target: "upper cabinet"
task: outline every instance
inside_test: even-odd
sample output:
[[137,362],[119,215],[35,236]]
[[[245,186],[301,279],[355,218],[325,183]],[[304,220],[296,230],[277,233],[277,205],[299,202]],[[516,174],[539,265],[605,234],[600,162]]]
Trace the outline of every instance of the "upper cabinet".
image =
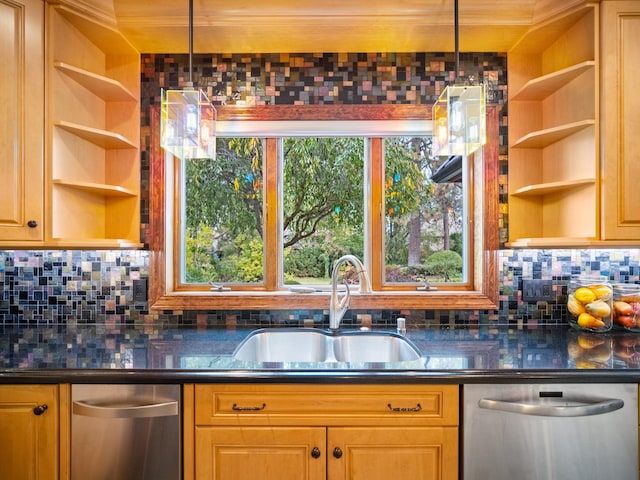
[[130,248],[139,246],[140,212],[140,162],[139,139],[140,133],[139,54],[113,26],[63,5],[50,5],[48,9],[48,108],[47,123],[48,145],[47,155],[49,166],[45,182],[48,202],[47,243],[53,246],[72,248]]
[[640,2],[632,0],[601,2],[602,27],[601,32],[602,75],[601,92],[602,103],[601,118],[601,126],[603,133],[601,149],[604,169],[603,174],[602,209],[602,236],[603,240],[626,241],[640,239],[640,196],[637,189],[640,176],[640,93],[637,88],[640,77]]
[[0,124],[0,185],[0,246],[19,243],[23,245],[39,244],[44,238],[43,174],[44,168],[43,143],[44,123],[44,0],[0,0],[0,48],[2,63],[0,70],[0,104],[3,108]]
[[532,28],[509,53],[508,65],[509,87],[509,246],[568,246],[589,245],[599,240],[598,215],[599,187],[599,103],[598,80],[599,76],[598,39],[599,26],[598,5],[587,3]]
[[4,152],[0,159],[0,248],[134,248],[140,246],[140,111],[139,54],[119,32],[104,13],[82,12],[58,1],[28,0],[0,0],[0,12],[3,67],[0,71],[0,102],[3,112],[0,146]]
[[640,177],[640,138],[637,134],[638,128],[637,113],[640,109],[640,96],[635,85],[640,74],[640,57],[636,51],[640,42],[640,3],[632,0],[603,0],[599,3],[587,2],[532,28],[509,53],[509,247],[530,247],[635,246],[640,244],[640,203],[635,180]]

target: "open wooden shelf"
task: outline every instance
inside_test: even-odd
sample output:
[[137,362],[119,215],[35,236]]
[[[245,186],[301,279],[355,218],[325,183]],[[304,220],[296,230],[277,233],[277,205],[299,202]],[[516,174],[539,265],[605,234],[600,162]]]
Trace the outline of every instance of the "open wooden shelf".
[[532,53],[536,54],[545,50],[549,47],[580,19],[585,14],[585,8],[581,6],[557,17],[549,18],[534,27],[524,34],[516,43],[510,52],[527,54]]
[[56,11],[83,34],[88,40],[97,45],[106,53],[111,54],[127,54],[138,53],[132,45],[116,28],[116,25],[110,26],[97,21],[82,14],[64,5],[55,5]]
[[511,96],[510,100],[521,100],[525,101],[536,100],[542,100],[584,73],[595,68],[595,61],[589,60],[543,76],[530,80],[519,90],[515,94]]
[[46,243],[58,248],[140,248],[140,231],[139,78],[140,60],[139,53],[118,31],[116,23],[107,18],[95,16],[88,10],[79,12],[65,5],[48,3],[47,7],[49,51],[48,79],[52,96],[48,119],[50,135],[49,158],[51,163],[46,182],[47,193],[50,204],[50,223],[47,228]]
[[57,120],[59,121],[54,121],[54,125],[63,129],[100,147],[108,149],[137,148],[136,144],[132,141],[119,134],[108,131],[77,124],[65,121]]
[[87,248],[96,249],[136,249],[141,248],[143,244],[126,239],[96,238],[53,238],[49,243],[58,248],[81,249]]
[[637,248],[638,244],[637,240],[602,240],[591,237],[533,237],[529,238],[517,238],[504,245],[509,248],[529,248],[534,249],[557,248],[603,248],[624,247]]
[[96,183],[71,181],[60,179],[53,179],[53,184],[97,194],[106,197],[133,197],[137,196],[137,192],[115,185],[100,184]]
[[570,247],[591,246],[596,241],[594,238],[582,237],[537,237],[533,238],[523,238],[515,239],[506,245],[510,247],[525,248],[539,248]]
[[54,62],[54,67],[99,97],[106,101],[137,101],[135,95],[126,88],[119,82],[110,78],[73,66],[63,62]]
[[595,124],[595,120],[589,119],[567,124],[532,132],[518,139],[512,146],[512,148],[544,148],[558,141],[568,137],[578,132]]
[[520,248],[587,247],[600,242],[598,219],[599,164],[598,139],[600,127],[598,101],[598,11],[599,5],[594,2],[579,5],[549,17],[531,28],[509,53],[508,72],[513,92],[509,97],[509,123],[511,140],[509,150],[509,240],[505,246]]
[[585,179],[581,179],[544,183],[524,186],[511,193],[512,196],[527,197],[543,196],[549,194],[571,189],[595,184],[595,178],[587,178]]

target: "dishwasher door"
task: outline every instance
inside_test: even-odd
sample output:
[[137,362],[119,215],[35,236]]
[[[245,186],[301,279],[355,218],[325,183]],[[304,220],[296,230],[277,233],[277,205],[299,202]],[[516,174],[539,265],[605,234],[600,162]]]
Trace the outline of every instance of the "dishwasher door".
[[634,384],[480,384],[463,386],[463,480],[599,480],[606,479],[627,480],[638,480],[638,386]]
[[181,476],[181,440],[180,385],[84,385],[72,385],[71,480],[179,480]]

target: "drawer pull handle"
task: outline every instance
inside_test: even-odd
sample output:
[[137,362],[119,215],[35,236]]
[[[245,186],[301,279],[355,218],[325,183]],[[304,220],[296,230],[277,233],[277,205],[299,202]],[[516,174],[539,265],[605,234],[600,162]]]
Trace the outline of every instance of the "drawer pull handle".
[[340,447],[335,447],[333,451],[333,454],[334,458],[339,459],[343,456],[343,453]]
[[315,459],[319,458],[321,456],[321,452],[319,448],[318,447],[314,447],[311,452],[311,456]]
[[248,407],[240,407],[235,402],[232,406],[232,410],[237,411],[243,412],[254,411],[261,411],[265,409],[266,407],[266,403],[264,403],[260,406]]
[[39,416],[43,414],[47,411],[48,407],[46,404],[42,404],[44,405],[39,405],[35,407],[34,406],[33,413],[37,416]]
[[393,407],[389,402],[388,406],[389,410],[393,412],[418,412],[422,410],[420,403],[419,403],[414,407]]

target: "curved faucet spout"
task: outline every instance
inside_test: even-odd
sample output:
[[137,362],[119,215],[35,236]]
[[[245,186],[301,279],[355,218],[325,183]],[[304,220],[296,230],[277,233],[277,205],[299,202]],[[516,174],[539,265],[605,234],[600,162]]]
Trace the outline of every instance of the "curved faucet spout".
[[342,296],[338,296],[338,284],[339,270],[342,265],[346,263],[351,263],[355,268],[359,278],[360,289],[360,293],[371,293],[372,291],[369,277],[361,261],[356,257],[352,255],[344,255],[336,261],[332,272],[331,285],[331,295],[329,313],[329,325],[331,330],[337,330],[344,315],[349,308],[350,296],[350,292],[348,284],[344,280],[343,282],[346,287],[346,293]]

